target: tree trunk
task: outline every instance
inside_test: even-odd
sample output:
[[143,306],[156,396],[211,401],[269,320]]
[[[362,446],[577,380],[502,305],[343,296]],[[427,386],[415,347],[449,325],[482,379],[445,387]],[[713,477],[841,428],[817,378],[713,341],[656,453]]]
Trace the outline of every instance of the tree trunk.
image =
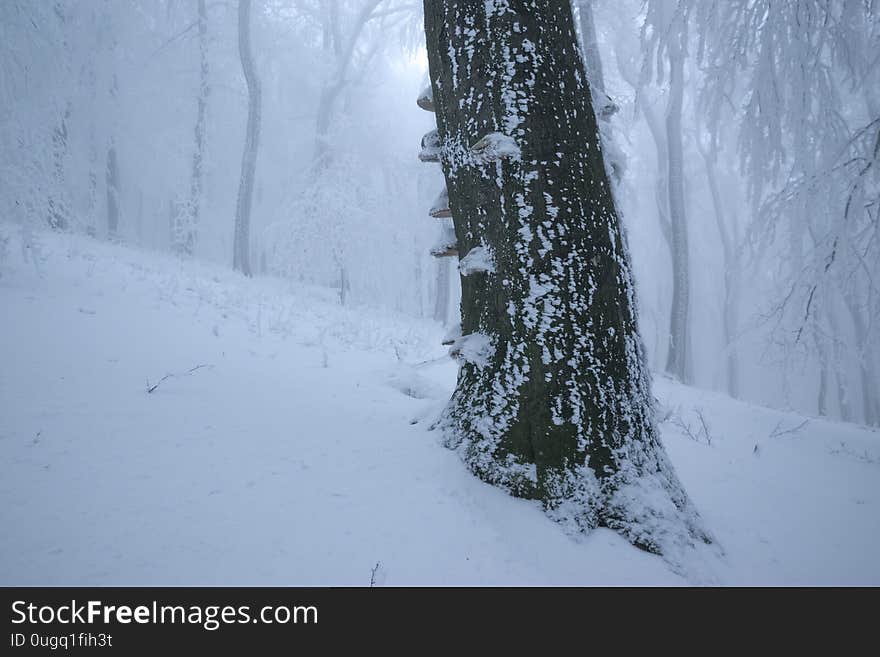
[[858,361],[864,423],[873,426],[880,426],[880,396],[877,392],[877,384],[880,379],[875,370],[875,353],[872,341],[869,336],[868,326],[853,295],[845,293],[841,295],[849,312],[853,325],[855,344],[859,354]]
[[53,187],[48,199],[48,223],[51,228],[57,230],[66,230],[70,224],[70,212],[67,200],[65,177],[65,166],[68,150],[68,124],[71,114],[71,106],[68,101],[63,115],[58,125],[53,131],[52,140],[53,174]]
[[598,121],[600,142],[604,155],[606,170],[615,191],[622,179],[625,167],[625,159],[623,153],[616,145],[610,119],[619,109],[605,91],[604,75],[593,14],[593,0],[578,0],[576,13],[580,29],[582,57],[587,80],[587,85],[590,90],[593,109]]
[[453,0],[424,1],[428,55],[446,178],[459,250],[468,265],[462,269],[462,335],[451,349],[462,360],[456,390],[438,424],[445,432],[447,446],[457,449],[475,475],[518,496],[540,500],[549,514],[572,531],[586,531],[599,525],[614,528],[637,546],[670,556],[698,539],[709,541],[658,440],[648,376],[636,325],[634,292],[627,252],[598,143],[596,121],[584,77],[569,0],[547,0],[539,10],[527,0],[478,3]]
[[441,322],[444,326],[448,318],[448,313],[450,292],[449,288],[450,282],[449,274],[448,259],[444,258],[438,258],[436,264],[436,293],[434,311],[433,316],[435,321]]
[[604,76],[601,58],[598,45],[592,7],[593,0],[577,0],[584,64],[591,91],[605,93]]
[[183,225],[179,227],[176,235],[177,249],[188,255],[193,255],[198,237],[198,228],[200,217],[204,175],[203,171],[206,134],[207,99],[209,94],[208,77],[209,73],[207,55],[207,21],[206,0],[198,0],[198,40],[200,64],[199,92],[197,99],[197,114],[194,132],[195,144],[192,165],[190,200],[185,213]]
[[107,228],[109,237],[114,238],[118,236],[119,224],[119,176],[117,152],[115,142],[111,139],[107,152],[106,159],[106,169],[105,174],[107,205]]
[[670,341],[665,371],[683,383],[690,383],[689,368],[689,271],[688,234],[685,211],[682,134],[681,125],[683,94],[683,68],[684,56],[679,47],[670,44],[670,85],[666,121],[668,160],[668,198],[671,230],[673,289],[670,317]]
[[87,220],[86,231],[89,236],[96,237],[98,233],[98,215],[99,211],[98,192],[98,154],[95,142],[94,130],[90,132],[89,153],[88,189],[87,208]]
[[255,171],[260,132],[261,112],[261,93],[260,86],[252,58],[250,28],[251,0],[239,0],[239,50],[242,67],[248,90],[248,113],[245,144],[243,154],[234,232],[233,259],[233,267],[247,276],[251,276],[249,245],[250,215],[252,206]]
[[728,394],[733,397],[739,397],[738,355],[735,340],[738,328],[739,300],[739,262],[740,258],[739,233],[737,226],[736,214],[732,212],[729,228],[717,180],[716,166],[717,152],[713,145],[708,153],[698,141],[698,149],[704,162],[706,175],[712,200],[714,215],[722,246],[724,258],[724,283],[723,338],[727,364],[726,373]]

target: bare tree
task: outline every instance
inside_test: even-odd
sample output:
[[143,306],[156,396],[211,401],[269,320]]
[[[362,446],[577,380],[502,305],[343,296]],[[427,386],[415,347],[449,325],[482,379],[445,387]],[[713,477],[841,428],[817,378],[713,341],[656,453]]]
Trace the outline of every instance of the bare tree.
[[70,211],[69,202],[67,198],[65,180],[65,162],[68,151],[68,125],[71,114],[71,105],[69,101],[61,118],[52,135],[53,183],[48,200],[48,223],[51,228],[59,230],[67,229],[70,225]]
[[[685,203],[684,176],[684,157],[682,131],[682,119],[684,88],[684,67],[687,44],[687,24],[670,0],[656,0],[648,5],[646,24],[651,30],[645,32],[644,46],[647,54],[645,77],[651,77],[652,64],[656,62],[657,74],[661,80],[668,76],[668,88],[664,128],[666,163],[666,201],[668,212],[668,228],[665,232],[672,257],[672,299],[670,313],[669,343],[665,371],[682,382],[690,382],[690,289],[688,231]],[[662,140],[655,136],[659,149]]]
[[251,276],[249,245],[250,218],[252,206],[255,173],[260,134],[261,112],[261,90],[251,51],[251,0],[239,0],[239,13],[238,30],[240,59],[248,90],[248,112],[244,150],[242,159],[241,174],[235,220],[233,254],[233,267],[247,276]]
[[199,63],[199,87],[197,95],[197,111],[194,132],[194,150],[193,154],[189,201],[182,208],[183,212],[178,215],[173,237],[175,248],[188,255],[193,255],[198,237],[204,182],[204,160],[205,156],[207,105],[209,93],[209,68],[207,54],[207,30],[208,26],[206,0],[198,0],[197,9]]

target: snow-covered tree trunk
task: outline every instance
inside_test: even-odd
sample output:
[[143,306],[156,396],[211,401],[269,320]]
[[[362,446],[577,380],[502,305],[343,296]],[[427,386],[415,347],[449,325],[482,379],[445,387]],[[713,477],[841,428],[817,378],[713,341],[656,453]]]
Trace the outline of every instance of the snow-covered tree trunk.
[[243,71],[248,90],[248,114],[235,221],[233,252],[233,267],[247,276],[251,276],[249,234],[255,172],[260,133],[261,113],[261,88],[252,57],[250,26],[251,0],[239,0],[239,19],[238,30],[239,52]]
[[456,390],[438,425],[475,475],[518,496],[540,500],[550,515],[574,532],[601,526],[613,527],[636,545],[671,557],[693,542],[708,539],[660,444],[654,421],[649,380],[636,324],[634,291],[627,251],[600,151],[595,118],[579,52],[569,0],[528,1],[496,0],[480,3],[450,0],[424,1],[428,55],[446,180],[461,260],[462,333],[450,350],[461,362]]
[[179,227],[176,248],[189,255],[193,254],[197,243],[204,181],[204,165],[206,134],[207,103],[209,92],[209,72],[207,54],[207,17],[206,0],[198,0],[198,20],[199,76],[199,90],[197,98],[197,113],[194,134],[194,146],[189,203],[186,208],[183,225]]
[[53,132],[52,139],[52,156],[53,172],[52,187],[48,200],[48,223],[51,228],[58,230],[66,230],[70,224],[70,210],[67,198],[65,168],[68,151],[68,124],[71,113],[71,106],[68,101],[63,115]]

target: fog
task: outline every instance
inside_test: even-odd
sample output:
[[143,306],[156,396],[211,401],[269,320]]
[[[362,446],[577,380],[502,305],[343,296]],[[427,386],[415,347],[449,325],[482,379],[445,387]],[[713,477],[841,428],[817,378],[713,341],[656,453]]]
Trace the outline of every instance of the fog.
[[[832,3],[825,22],[819,2],[791,2],[788,15],[776,16],[767,2],[597,1],[578,10],[592,12],[605,91],[616,108],[604,129],[605,150],[623,172],[614,190],[629,241],[637,287],[641,330],[653,371],[755,403],[865,424],[880,424],[878,296],[878,136],[880,132],[880,21],[867,3]],[[6,0],[0,4],[0,221],[12,223],[36,249],[43,230],[64,231],[232,267],[250,105],[242,65],[239,3],[220,0]],[[253,0],[247,33],[262,103],[245,256],[253,275],[333,289],[341,305],[382,309],[455,325],[460,282],[452,259],[430,255],[448,220],[427,215],[444,182],[439,165],[418,161],[421,137],[436,124],[414,101],[428,83],[421,4],[388,0]],[[669,357],[676,341],[682,355]]]

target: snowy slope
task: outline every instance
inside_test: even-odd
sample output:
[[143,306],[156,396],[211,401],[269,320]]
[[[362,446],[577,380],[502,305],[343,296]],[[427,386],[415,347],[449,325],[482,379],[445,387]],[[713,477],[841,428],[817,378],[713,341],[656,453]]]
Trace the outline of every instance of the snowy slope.
[[[9,237],[0,280],[0,584],[177,584],[368,585],[377,562],[377,584],[434,584],[880,584],[880,436],[876,431],[768,410],[658,379],[655,391],[665,412],[664,441],[684,483],[725,552],[685,579],[671,572],[661,559],[638,551],[606,529],[576,541],[562,533],[533,503],[513,499],[473,478],[427,426],[454,386],[455,368],[439,345],[443,330],[434,324],[363,308],[340,308],[333,292],[267,279],[246,280],[225,269],[69,236],[41,235],[38,264],[22,261],[17,233],[0,224],[0,236]],[[145,390],[171,372],[151,394]]]

